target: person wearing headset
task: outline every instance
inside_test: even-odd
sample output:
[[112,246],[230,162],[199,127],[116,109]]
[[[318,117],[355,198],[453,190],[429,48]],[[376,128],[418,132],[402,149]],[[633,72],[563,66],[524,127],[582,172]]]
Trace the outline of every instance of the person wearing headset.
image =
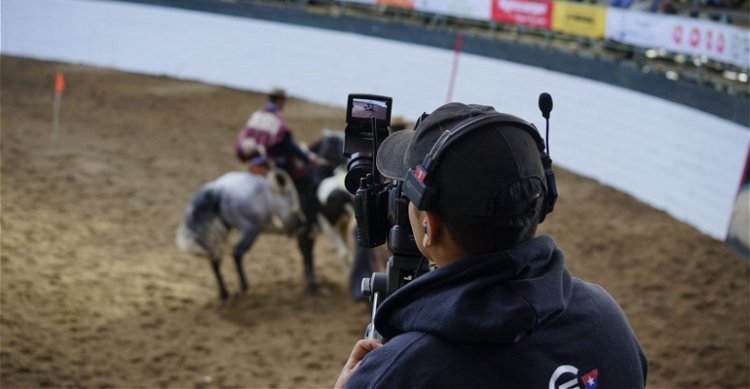
[[537,226],[552,209],[557,194],[551,164],[541,137],[534,126],[512,115],[499,114],[490,106],[449,103],[424,116],[413,130],[398,131],[384,140],[377,156],[377,169],[386,177],[404,181],[404,194],[409,200],[409,219],[419,251],[438,267],[406,284],[383,301],[374,317],[375,328],[385,341],[363,340],[357,342],[334,387],[361,388],[380,387],[389,388],[446,387],[455,388],[504,387],[595,388],[641,388],[646,386],[647,359],[619,304],[601,287],[573,277],[564,266],[564,255],[550,235],[536,236]]

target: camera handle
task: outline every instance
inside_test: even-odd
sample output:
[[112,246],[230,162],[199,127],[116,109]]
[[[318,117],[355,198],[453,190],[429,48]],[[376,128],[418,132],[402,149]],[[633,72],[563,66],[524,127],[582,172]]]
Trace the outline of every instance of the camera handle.
[[382,344],[385,340],[376,330],[374,324],[375,315],[382,301],[394,292],[419,276],[429,271],[428,261],[423,256],[403,255],[393,255],[388,259],[386,272],[378,272],[372,273],[371,277],[362,279],[361,289],[364,296],[369,296],[372,307],[371,320],[365,331],[365,338],[379,340]]
[[383,291],[387,291],[387,273],[383,272],[376,272],[371,274],[371,277],[362,279],[361,290],[363,295],[369,297],[372,305],[371,320],[365,331],[365,338],[377,340],[383,344],[383,337],[376,331],[374,324],[374,318],[381,301],[381,295]]

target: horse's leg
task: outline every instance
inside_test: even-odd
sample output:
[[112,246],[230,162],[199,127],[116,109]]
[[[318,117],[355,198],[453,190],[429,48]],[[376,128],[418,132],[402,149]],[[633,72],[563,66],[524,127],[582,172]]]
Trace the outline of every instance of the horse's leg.
[[[316,187],[312,182],[318,182],[318,178],[313,179],[308,177],[299,179],[294,182],[300,196],[300,205],[306,220],[302,231],[298,233],[297,238],[299,249],[303,258],[304,274],[307,284],[307,289],[310,294],[319,294],[321,290],[316,280],[313,261],[313,251],[315,240],[313,229],[321,206],[316,195]],[[317,173],[313,171],[310,176],[316,177]]]
[[333,242],[336,247],[338,255],[347,267],[351,265],[350,260],[350,255],[346,244],[342,239],[339,225],[333,226],[331,224],[321,213],[317,215],[318,224],[325,235]]
[[260,228],[254,227],[245,227],[242,232],[242,238],[234,248],[233,255],[236,268],[238,273],[241,289],[244,292],[250,287],[244,271],[243,261],[243,257],[253,244],[257,238],[260,232]]
[[312,294],[317,294],[320,292],[320,288],[316,280],[313,261],[313,250],[315,241],[310,228],[307,228],[297,236],[298,246],[303,257],[304,269],[304,274],[307,284],[307,290]]
[[219,296],[221,300],[226,300],[229,296],[229,294],[226,287],[222,276],[220,270],[220,259],[213,258],[209,261],[211,262],[212,269],[215,275],[218,284],[219,290]]

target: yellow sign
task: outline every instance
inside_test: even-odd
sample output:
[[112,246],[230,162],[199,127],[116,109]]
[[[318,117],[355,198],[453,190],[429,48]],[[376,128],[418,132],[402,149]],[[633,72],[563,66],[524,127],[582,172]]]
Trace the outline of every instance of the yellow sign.
[[568,1],[555,1],[553,9],[552,29],[561,32],[576,35],[594,38],[602,38],[605,36],[606,22],[606,7],[587,4],[567,2]]

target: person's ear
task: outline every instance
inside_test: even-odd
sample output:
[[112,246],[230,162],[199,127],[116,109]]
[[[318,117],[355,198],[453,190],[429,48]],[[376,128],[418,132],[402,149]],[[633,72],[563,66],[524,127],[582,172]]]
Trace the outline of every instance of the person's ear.
[[439,243],[442,236],[442,224],[438,216],[434,213],[427,211],[423,213],[423,217],[422,224],[424,231],[423,242],[423,247],[427,248]]

